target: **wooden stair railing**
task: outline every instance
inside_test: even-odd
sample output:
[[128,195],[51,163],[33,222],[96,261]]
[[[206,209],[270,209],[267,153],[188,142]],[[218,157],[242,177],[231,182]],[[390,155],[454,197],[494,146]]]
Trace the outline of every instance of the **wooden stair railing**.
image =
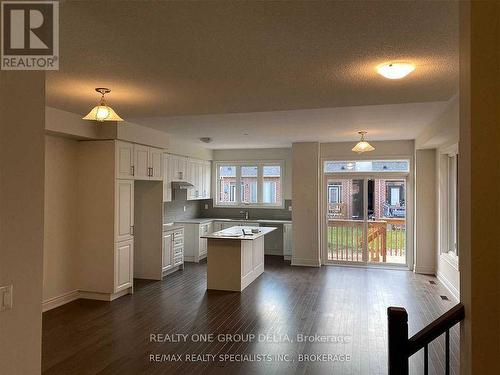
[[400,307],[389,307],[387,311],[388,317],[388,375],[405,375],[409,374],[409,368],[408,363],[411,356],[421,349],[424,348],[424,375],[428,374],[428,344],[445,332],[445,374],[449,375],[450,371],[450,337],[449,330],[456,324],[462,321],[465,316],[464,306],[460,303],[425,327],[413,336],[408,339],[408,315],[405,309]]

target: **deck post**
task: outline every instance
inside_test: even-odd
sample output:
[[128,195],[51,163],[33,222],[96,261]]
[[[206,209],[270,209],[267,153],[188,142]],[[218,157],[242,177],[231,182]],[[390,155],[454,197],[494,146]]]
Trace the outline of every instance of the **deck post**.
[[409,374],[408,357],[407,349],[408,341],[408,315],[405,309],[400,307],[388,307],[387,311],[388,321],[388,375],[405,375]]

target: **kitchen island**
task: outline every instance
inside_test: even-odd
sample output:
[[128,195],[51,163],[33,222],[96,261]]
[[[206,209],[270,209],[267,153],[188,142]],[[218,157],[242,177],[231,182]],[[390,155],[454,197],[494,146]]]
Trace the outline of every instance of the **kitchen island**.
[[277,229],[274,227],[256,227],[234,226],[229,228],[203,236],[201,237],[207,239],[207,289],[231,291],[242,291],[259,276],[264,272],[264,236]]

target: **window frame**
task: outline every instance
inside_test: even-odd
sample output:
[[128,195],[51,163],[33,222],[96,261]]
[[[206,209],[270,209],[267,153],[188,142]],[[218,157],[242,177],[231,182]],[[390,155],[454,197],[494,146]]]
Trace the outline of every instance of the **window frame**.
[[[214,161],[214,172],[215,192],[214,207],[252,208],[266,208],[281,209],[285,207],[284,190],[284,180],[285,164],[284,160],[241,160],[237,161],[231,160],[223,160],[219,161]],[[263,202],[264,179],[263,170],[264,166],[280,166],[280,172],[279,180],[280,184],[280,199],[278,199],[276,204],[266,203]],[[236,166],[236,202],[222,202],[219,200],[220,196],[219,172],[221,166]],[[257,167],[257,203],[245,203],[241,201],[241,187],[243,183],[241,173],[241,167]]]

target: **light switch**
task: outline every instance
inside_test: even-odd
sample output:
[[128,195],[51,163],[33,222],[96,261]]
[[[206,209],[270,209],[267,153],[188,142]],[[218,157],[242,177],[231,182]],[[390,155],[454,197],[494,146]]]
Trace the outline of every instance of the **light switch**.
[[292,211],[292,206],[289,206],[288,209],[290,211]]
[[183,211],[186,212],[186,206],[183,206]]
[[208,210],[208,204],[205,204],[204,206],[205,210]]
[[0,311],[2,311],[12,309],[12,294],[13,288],[12,284],[7,286],[1,286],[0,289]]

